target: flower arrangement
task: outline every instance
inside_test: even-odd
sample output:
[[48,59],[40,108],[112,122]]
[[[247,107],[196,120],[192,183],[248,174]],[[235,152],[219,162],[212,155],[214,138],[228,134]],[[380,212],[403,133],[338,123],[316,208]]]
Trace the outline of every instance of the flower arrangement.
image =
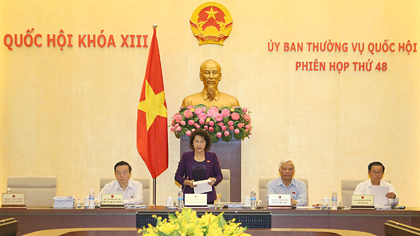
[[247,108],[235,107],[224,107],[220,108],[216,107],[207,107],[201,103],[200,105],[182,107],[179,112],[174,115],[170,128],[178,139],[182,135],[190,136],[196,129],[205,129],[210,135],[213,144],[214,143],[218,142],[220,138],[225,142],[229,142],[234,137],[235,139],[242,140],[250,135],[252,130],[250,113]]
[[243,232],[247,229],[239,225],[242,223],[234,223],[235,219],[226,222],[223,217],[223,212],[217,216],[206,212],[201,218],[197,217],[196,212],[189,208],[183,208],[182,213],[176,212],[176,215],[169,213],[169,221],[165,218],[162,222],[162,217],[152,216],[158,220],[155,228],[149,223],[148,228],[144,227],[137,232],[141,233],[144,236],[161,236],[165,235],[176,236],[184,236],[193,235],[197,236],[216,235],[239,235],[244,236],[251,235]]

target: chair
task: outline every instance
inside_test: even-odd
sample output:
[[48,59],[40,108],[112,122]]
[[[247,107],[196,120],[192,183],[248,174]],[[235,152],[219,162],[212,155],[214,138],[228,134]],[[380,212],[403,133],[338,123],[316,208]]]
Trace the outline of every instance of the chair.
[[[148,178],[131,178],[141,183],[143,188],[143,205],[149,205],[150,193],[151,189],[150,184],[150,179]],[[100,178],[100,190],[102,190],[104,186],[114,180],[115,180],[115,177],[111,178]]]
[[[258,196],[261,201],[263,207],[267,207],[267,205],[266,196],[268,195],[268,191],[267,186],[268,182],[276,178],[261,178],[259,179]],[[308,192],[309,190],[308,179],[306,178],[296,178],[296,180],[298,180],[303,181],[306,185]],[[309,193],[308,195],[307,204],[309,204]]]
[[53,206],[53,199],[57,194],[57,176],[9,176],[7,182],[7,188],[10,188],[12,192],[17,193],[25,193],[27,206]]
[[[341,190],[342,202],[342,206],[346,206],[350,207],[351,205],[351,196],[352,196],[357,185],[366,180],[360,179],[355,179],[357,180],[351,179],[342,179],[341,182]],[[386,182],[391,183],[391,181],[389,180],[385,180]]]
[[228,169],[222,169],[223,180],[216,186],[216,193],[221,194],[221,202],[230,202],[230,181],[231,183],[230,176],[230,170]]
[[9,219],[0,220],[0,236],[16,236],[17,232],[18,221],[17,221],[13,218],[7,218]]

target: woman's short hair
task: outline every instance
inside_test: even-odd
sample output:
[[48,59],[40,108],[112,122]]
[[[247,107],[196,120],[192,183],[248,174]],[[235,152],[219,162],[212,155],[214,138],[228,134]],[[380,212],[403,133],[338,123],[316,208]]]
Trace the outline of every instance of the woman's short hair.
[[193,151],[194,149],[193,142],[195,138],[196,135],[203,137],[205,139],[206,143],[205,151],[209,151],[211,147],[211,140],[210,136],[207,132],[202,129],[196,129],[190,136],[190,142],[189,140],[190,147]]

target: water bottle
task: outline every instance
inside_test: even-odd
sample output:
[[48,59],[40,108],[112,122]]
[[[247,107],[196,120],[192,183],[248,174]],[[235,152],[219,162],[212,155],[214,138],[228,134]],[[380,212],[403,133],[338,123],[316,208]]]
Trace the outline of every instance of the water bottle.
[[182,189],[179,189],[178,196],[178,209],[182,209],[184,206],[184,202],[183,193]]
[[337,197],[337,193],[335,189],[334,189],[332,193],[331,199],[332,201],[331,200],[331,205],[332,209],[336,210],[338,205]]
[[6,194],[7,193],[11,193],[11,188],[7,188]]
[[256,193],[254,189],[253,188],[250,194],[251,204],[251,209],[256,209]]
[[82,204],[80,198],[78,198],[76,208],[80,209],[81,207],[82,209]]
[[95,195],[94,197],[94,191],[92,187],[89,193],[89,209],[94,209],[95,207],[94,199]]

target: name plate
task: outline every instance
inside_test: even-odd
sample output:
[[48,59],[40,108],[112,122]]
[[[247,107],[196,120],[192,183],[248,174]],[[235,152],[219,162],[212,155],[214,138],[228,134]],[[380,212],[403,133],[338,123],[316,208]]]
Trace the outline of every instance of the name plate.
[[289,194],[269,194],[268,197],[268,206],[275,207],[289,207],[292,205],[291,202],[291,195]]
[[5,206],[18,205],[25,206],[26,202],[25,194],[23,193],[3,193],[2,196],[2,205]]
[[374,195],[352,195],[352,202],[351,206],[354,207],[365,207],[369,208],[374,207]]
[[207,194],[185,194],[185,206],[194,207],[203,207],[207,206]]
[[101,206],[114,205],[124,205],[123,199],[124,200],[123,194],[101,194]]

